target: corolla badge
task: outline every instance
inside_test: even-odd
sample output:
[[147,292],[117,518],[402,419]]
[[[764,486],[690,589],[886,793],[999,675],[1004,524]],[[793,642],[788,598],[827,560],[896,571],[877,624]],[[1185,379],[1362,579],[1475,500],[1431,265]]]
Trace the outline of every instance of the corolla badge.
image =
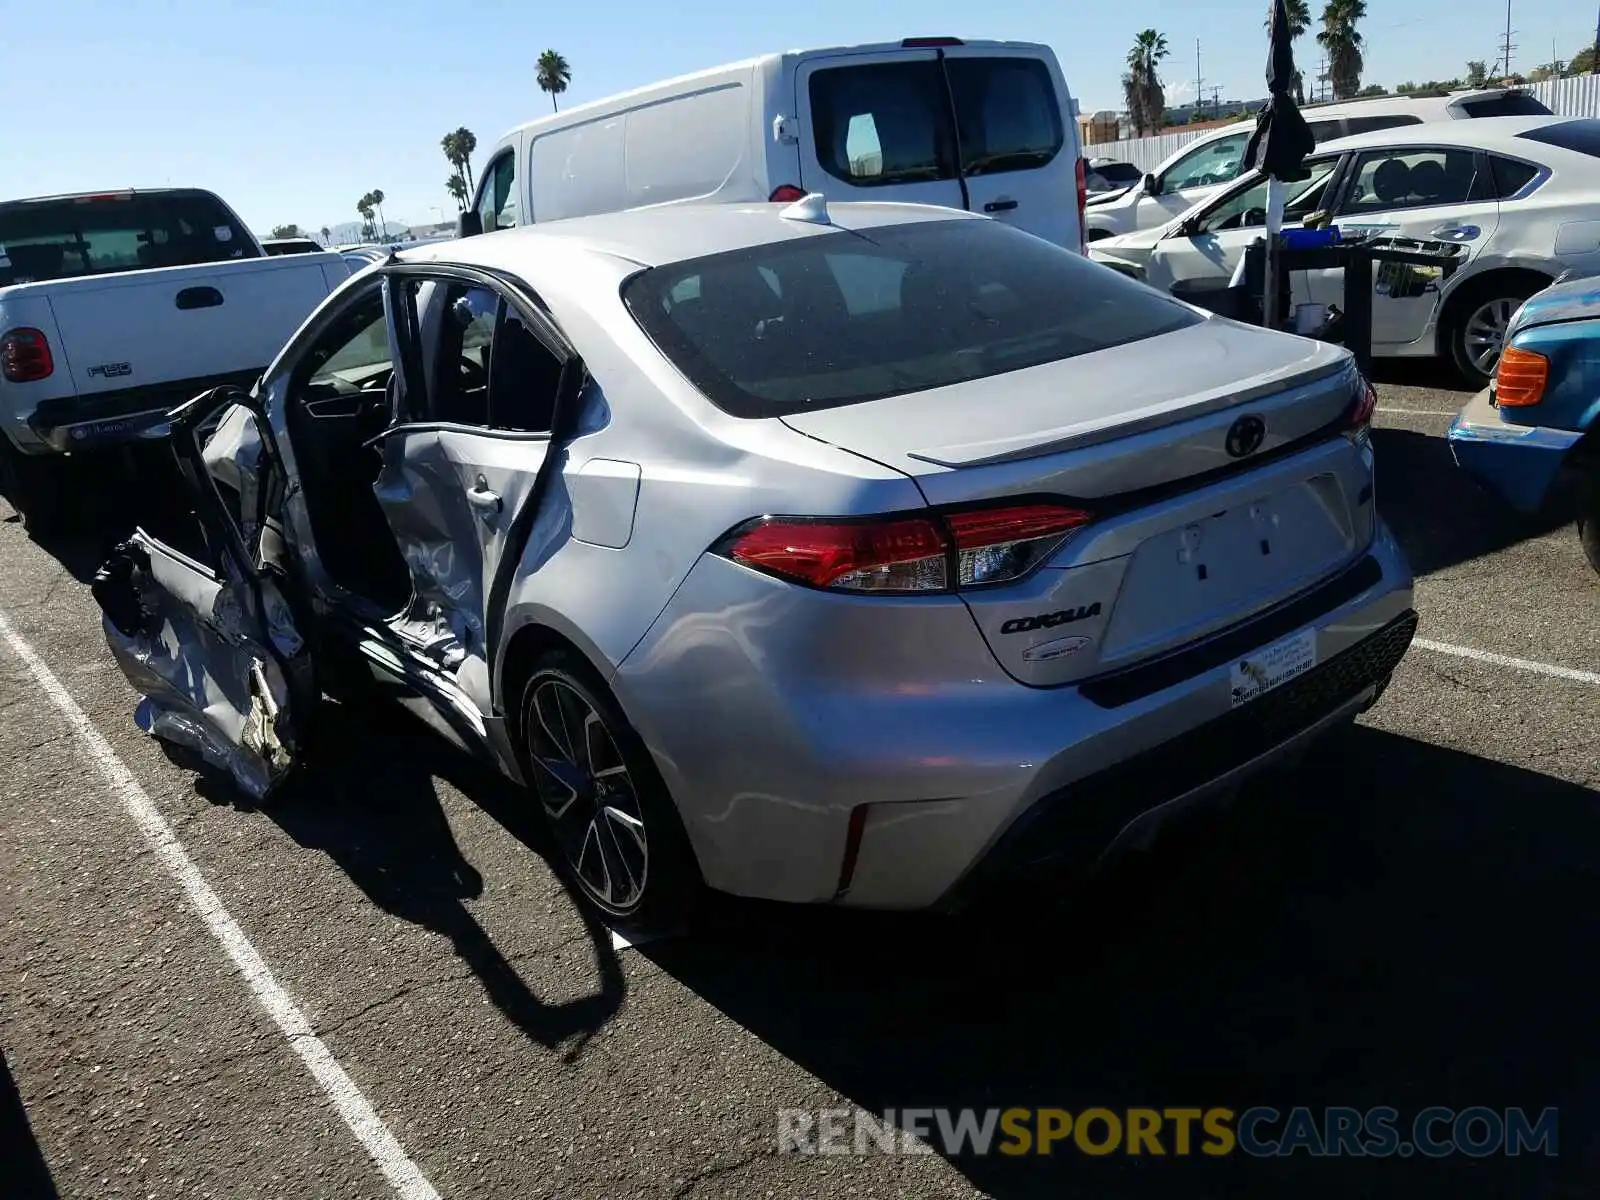
[[1260,448],[1265,438],[1266,428],[1265,422],[1260,416],[1248,415],[1237,419],[1228,430],[1225,443],[1226,450],[1230,457],[1241,458],[1253,453]]
[[1072,655],[1089,646],[1093,639],[1085,636],[1077,636],[1052,641],[1032,646],[1023,651],[1021,658],[1028,662],[1044,662],[1057,660]]

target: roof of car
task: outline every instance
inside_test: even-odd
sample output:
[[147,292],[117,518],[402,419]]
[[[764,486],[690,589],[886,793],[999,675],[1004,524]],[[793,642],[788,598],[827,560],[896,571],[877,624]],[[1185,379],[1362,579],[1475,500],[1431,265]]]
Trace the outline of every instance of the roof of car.
[[399,257],[408,262],[457,262],[516,270],[521,262],[551,248],[606,255],[644,266],[654,266],[796,238],[891,225],[958,219],[984,220],[979,215],[921,204],[859,203],[828,203],[829,224],[785,217],[786,204],[694,204],[657,206],[607,214],[566,219],[440,243],[402,252]]
[[1513,139],[1528,131],[1581,119],[1561,116],[1507,116],[1479,118],[1470,120],[1448,120],[1395,127],[1331,140],[1318,146],[1317,153],[1336,152],[1353,149],[1422,144],[1485,148],[1493,147],[1529,149],[1525,142],[1519,146]]

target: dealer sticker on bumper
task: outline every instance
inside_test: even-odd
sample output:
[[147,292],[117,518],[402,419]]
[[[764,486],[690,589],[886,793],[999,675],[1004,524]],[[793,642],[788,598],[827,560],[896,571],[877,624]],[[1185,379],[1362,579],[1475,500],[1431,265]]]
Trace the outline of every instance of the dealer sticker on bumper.
[[1237,707],[1251,701],[1311,669],[1316,664],[1316,635],[1314,630],[1308,630],[1268,646],[1244,658],[1235,661],[1230,669],[1231,705]]

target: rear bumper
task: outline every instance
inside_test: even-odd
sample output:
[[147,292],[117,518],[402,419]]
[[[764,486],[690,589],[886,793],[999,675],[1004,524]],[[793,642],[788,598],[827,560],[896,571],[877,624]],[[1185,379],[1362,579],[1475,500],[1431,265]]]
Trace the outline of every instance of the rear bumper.
[[943,898],[942,907],[959,909],[991,889],[1025,882],[1043,875],[1057,877],[1081,875],[1109,850],[1142,837],[1173,812],[1226,791],[1282,759],[1291,757],[1324,733],[1369,707],[1409,648],[1417,627],[1417,614],[1409,611],[1328,661],[1251,703],[1195,728],[1161,746],[1045,796],[1018,818],[971,872]]
[[64,397],[43,401],[26,417],[26,425],[38,444],[24,449],[34,453],[81,453],[136,441],[163,424],[168,412],[211,388],[224,385],[250,387],[261,373],[254,370],[82,396]]
[[[708,884],[731,893],[780,900],[903,910],[958,903],[972,890],[1026,869],[1091,862],[1131,823],[1149,811],[1229,783],[1370,702],[1412,638],[1412,573],[1381,521],[1365,557],[1312,591],[1157,662],[1075,686],[1028,687],[1001,672],[961,604],[852,599],[802,591],[710,556],[697,565],[664,614],[613,677],[614,691],[648,746],[680,811]],[[1288,636],[1307,633],[1316,645],[1316,668],[1235,709],[1230,671],[1238,658]],[[847,878],[852,828],[860,833]]]
[[1467,404],[1452,423],[1446,436],[1456,463],[1474,479],[1519,512],[1530,515],[1538,512],[1549,498],[1571,450],[1583,438],[1580,432],[1509,423],[1503,419],[1499,410],[1490,403],[1490,392],[1486,388]]

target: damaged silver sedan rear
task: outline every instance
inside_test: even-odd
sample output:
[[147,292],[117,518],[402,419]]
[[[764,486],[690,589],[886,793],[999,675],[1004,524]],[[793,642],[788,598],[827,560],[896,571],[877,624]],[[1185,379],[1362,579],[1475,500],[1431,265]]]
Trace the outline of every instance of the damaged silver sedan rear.
[[324,695],[392,700],[528,789],[578,893],[610,919],[638,926],[677,924],[703,887],[784,901],[884,908],[959,907],[997,881],[1072,873],[1165,811],[1230,787],[1374,704],[1414,635],[1410,570],[1375,508],[1371,389],[1342,350],[1210,316],[998,222],[918,205],[825,206],[817,196],[799,204],[663,208],[537,226],[405,251],[351,279],[308,320],[250,394],[219,388],[173,414],[165,431],[193,502],[193,521],[141,530],[108,561],[95,585],[116,659],[142,694],[140,722],[265,799],[300,765]]

